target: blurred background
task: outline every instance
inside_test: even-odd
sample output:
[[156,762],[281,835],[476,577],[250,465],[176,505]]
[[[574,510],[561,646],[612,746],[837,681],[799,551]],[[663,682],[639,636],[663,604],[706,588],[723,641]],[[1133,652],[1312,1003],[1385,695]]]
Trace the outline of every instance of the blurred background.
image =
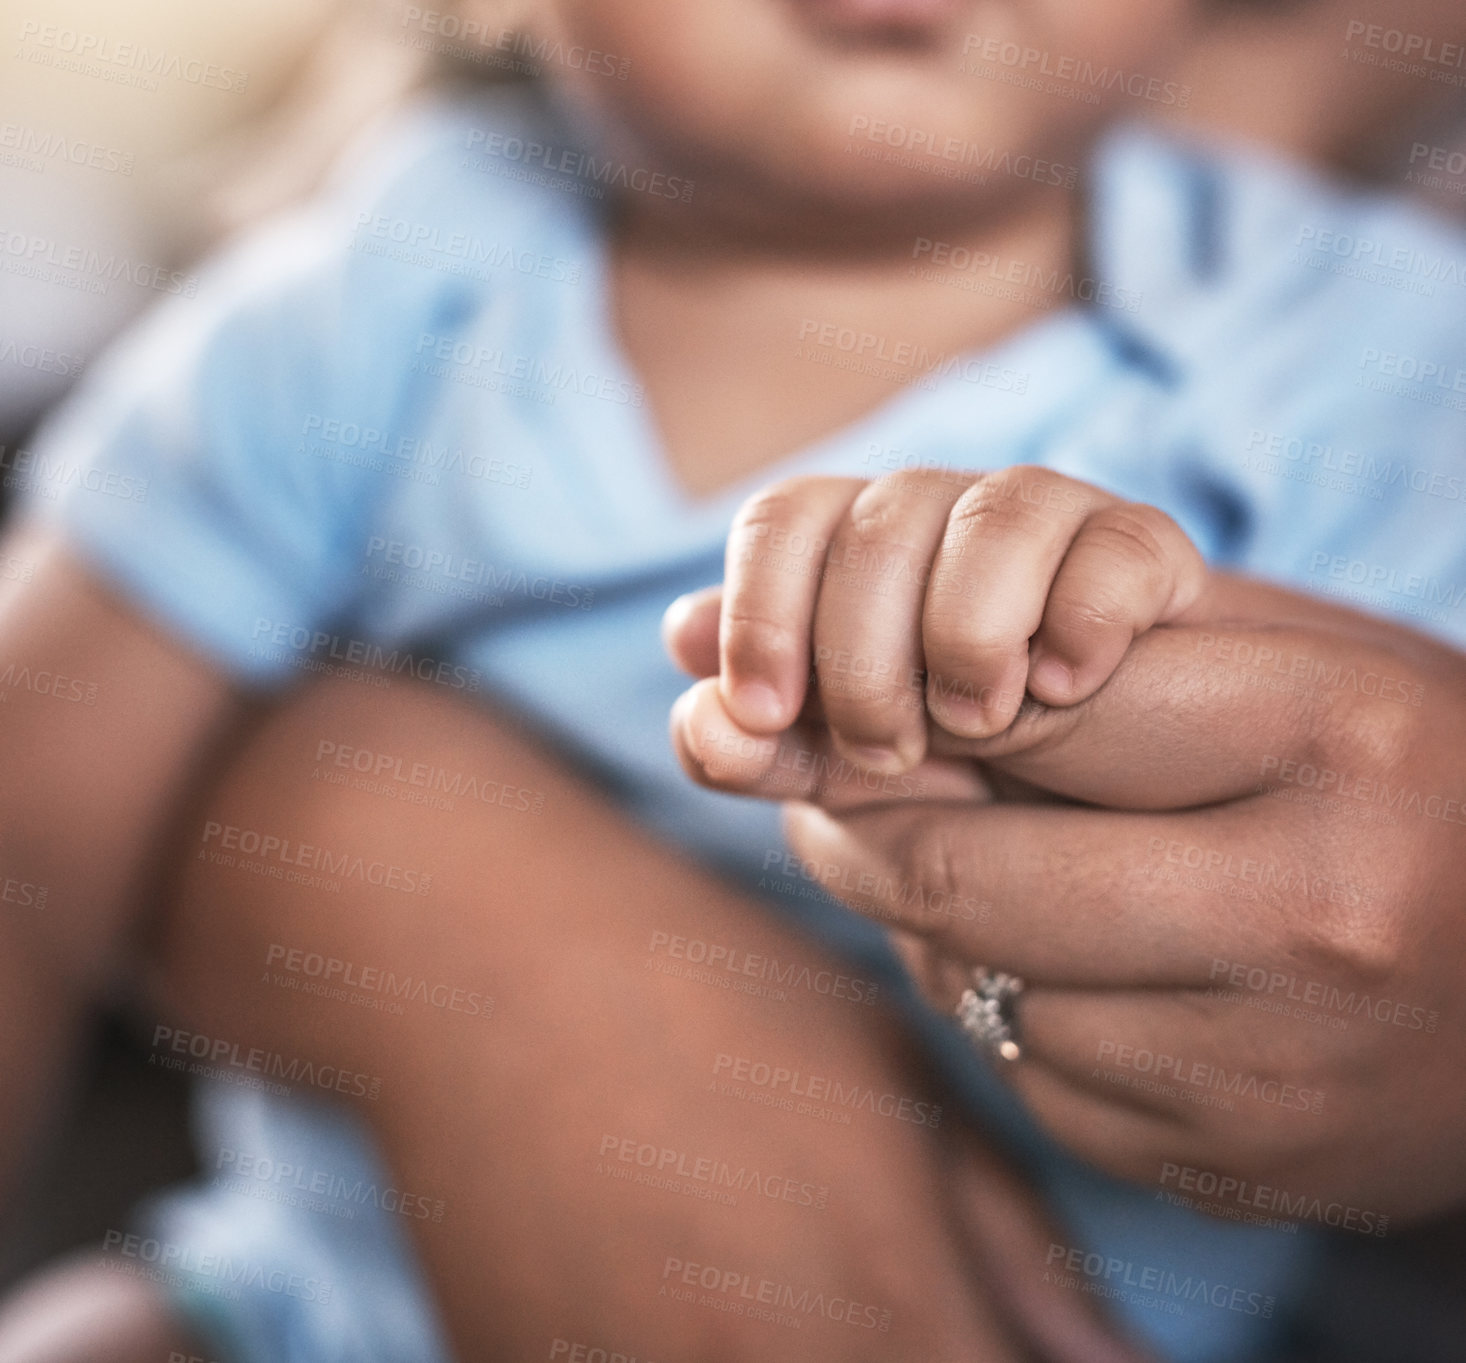
[[[197,262],[229,237],[316,190],[350,142],[427,81],[499,75],[492,58],[432,33],[421,6],[368,0],[0,0],[0,474],[0,516],[11,494],[11,471],[37,423],[87,369],[115,334],[170,293],[190,291]],[[1466,220],[1466,88],[1357,58],[1345,39],[1351,24],[1374,24],[1466,43],[1466,6],[1451,0],[1199,0],[1211,12],[1212,37],[1173,77],[1190,92],[1183,108],[1155,112],[1211,135],[1259,143],[1349,181],[1423,199],[1437,212]],[[123,1223],[139,1195],[191,1173],[184,1082],[148,1067],[120,1012],[98,1015],[90,1070],[74,1095],[68,1131],[21,1209],[21,1237],[0,1251],[0,1289],[43,1260]],[[1448,1222],[1370,1242],[1342,1236],[1318,1292],[1308,1337],[1296,1342],[1299,1360],[1443,1363],[1466,1355],[1466,1223]],[[190,75],[104,79],[34,38],[46,27],[177,55]],[[491,0],[438,0],[437,8],[508,12]],[[77,272],[44,268],[79,253],[94,264]],[[1404,1316],[1419,1326],[1409,1342],[1391,1327]]]

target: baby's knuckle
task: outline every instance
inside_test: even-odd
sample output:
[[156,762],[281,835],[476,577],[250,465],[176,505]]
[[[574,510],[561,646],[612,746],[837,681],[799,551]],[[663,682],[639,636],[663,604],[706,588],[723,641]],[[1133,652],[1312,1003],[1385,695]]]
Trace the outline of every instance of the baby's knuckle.
[[948,675],[965,675],[984,672],[1020,655],[1027,648],[1027,637],[1020,632],[990,624],[939,618],[924,631],[924,646],[930,670]]
[[1018,484],[1015,480],[1021,470],[1005,470],[1000,473],[985,475],[972,484],[955,502],[948,518],[949,539],[961,543],[974,535],[1013,534],[1038,534],[1048,531],[1048,521],[1035,506],[1017,493]]
[[1092,590],[1086,593],[1069,596],[1052,603],[1046,623],[1047,628],[1072,643],[1086,643],[1130,627],[1131,607],[1121,598],[1104,590]]
[[793,656],[802,644],[802,638],[788,621],[746,610],[729,611],[724,623],[724,661],[734,670],[756,666],[770,658]]
[[806,513],[824,480],[807,476],[787,479],[769,486],[752,495],[739,507],[733,522],[735,530],[746,532],[785,526],[798,519]]
[[854,500],[840,530],[839,539],[857,548],[909,547],[911,521],[914,517],[910,498],[904,494],[901,488],[882,479],[865,487]]
[[1144,504],[1126,503],[1104,508],[1094,513],[1084,528],[1086,537],[1124,559],[1135,562],[1148,571],[1157,575],[1170,573],[1173,567],[1173,557],[1166,543],[1171,538],[1167,527],[1174,524],[1163,513]]

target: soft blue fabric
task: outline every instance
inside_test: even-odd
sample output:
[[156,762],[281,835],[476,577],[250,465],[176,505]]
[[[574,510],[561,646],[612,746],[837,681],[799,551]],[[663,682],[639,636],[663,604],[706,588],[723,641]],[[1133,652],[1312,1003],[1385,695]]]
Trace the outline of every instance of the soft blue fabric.
[[[877,933],[784,873],[776,809],[692,789],[667,748],[666,711],[685,683],[661,654],[657,621],[673,596],[718,579],[731,513],[752,488],[794,471],[875,475],[904,462],[980,469],[1041,463],[1170,510],[1212,560],[1359,601],[1452,639],[1464,634],[1466,476],[1461,469],[1466,241],[1410,208],[1338,194],[1295,168],[1128,131],[1113,136],[1093,167],[1089,277],[1106,285],[1104,307],[1073,306],[1061,282],[1047,316],[986,355],[965,357],[934,382],[911,382],[873,414],[731,490],[699,502],[681,492],[661,454],[653,418],[608,326],[596,179],[543,168],[525,145],[573,146],[572,136],[523,91],[425,103],[323,201],[229,254],[194,300],[164,306],[44,432],[32,468],[32,503],[144,609],[243,682],[272,687],[321,670],[382,661],[518,709],[654,831],[745,882],[893,979]],[[442,1347],[392,1216],[354,1220],[217,1191],[179,1193],[155,1209],[154,1224],[192,1246],[293,1264],[337,1285],[330,1310],[275,1291],[206,1303],[239,1360],[439,1359]],[[1051,1146],[945,1023],[913,1008],[961,1094],[1006,1133],[1079,1242],[1108,1256],[1275,1298],[1280,1319],[1308,1267],[1311,1239],[1202,1220],[1079,1167]],[[371,1168],[348,1121],[246,1090],[219,1088],[204,1104],[204,1162],[243,1143],[301,1168]],[[1195,1363],[1241,1359],[1265,1346],[1272,1323],[1260,1313],[1138,1294],[1112,1304],[1167,1358]],[[1403,356],[1447,378],[1393,392]],[[950,276],[932,287],[983,287],[988,274],[917,260]]]

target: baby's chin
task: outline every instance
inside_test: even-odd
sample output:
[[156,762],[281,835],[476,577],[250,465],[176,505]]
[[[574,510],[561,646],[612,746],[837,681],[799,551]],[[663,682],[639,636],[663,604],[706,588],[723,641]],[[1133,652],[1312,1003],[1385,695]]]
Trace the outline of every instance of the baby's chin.
[[926,232],[938,225],[973,224],[1041,191],[1071,188],[1078,178],[1073,156],[1045,149],[1053,140],[1043,127],[1003,109],[983,118],[984,109],[944,105],[943,101],[874,97],[832,100],[771,123],[742,123],[738,136],[725,136],[726,126],[682,124],[687,137],[664,150],[699,186],[699,198],[735,220],[742,209],[750,220],[783,221],[794,234],[836,227],[845,240]]
[[[707,0],[707,6],[686,11],[683,24],[639,27],[631,47],[638,55],[625,82],[572,80],[573,95],[588,104],[589,126],[670,172],[697,183],[697,200],[768,216],[775,212],[818,220],[845,213],[847,233],[888,221],[900,209],[908,221],[984,211],[1036,186],[1006,167],[1065,159],[1045,146],[1083,143],[1083,124],[1095,116],[1091,108],[964,71],[961,50],[973,21],[974,0],[879,0],[881,21],[856,41],[822,27],[828,6],[876,5],[878,0],[752,0],[734,15],[725,0]],[[933,42],[888,40],[882,26],[900,7],[906,17],[928,15]]]

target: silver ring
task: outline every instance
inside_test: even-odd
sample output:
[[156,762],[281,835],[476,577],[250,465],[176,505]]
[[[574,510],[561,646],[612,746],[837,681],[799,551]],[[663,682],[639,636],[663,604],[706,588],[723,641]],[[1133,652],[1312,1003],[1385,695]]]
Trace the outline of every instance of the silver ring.
[[971,973],[972,985],[963,992],[955,1010],[958,1020],[973,1042],[994,1058],[1009,1062],[1017,1061],[1021,1056],[1021,1048],[1015,1037],[1015,1000],[1024,988],[1023,980],[1015,975],[976,966]]

